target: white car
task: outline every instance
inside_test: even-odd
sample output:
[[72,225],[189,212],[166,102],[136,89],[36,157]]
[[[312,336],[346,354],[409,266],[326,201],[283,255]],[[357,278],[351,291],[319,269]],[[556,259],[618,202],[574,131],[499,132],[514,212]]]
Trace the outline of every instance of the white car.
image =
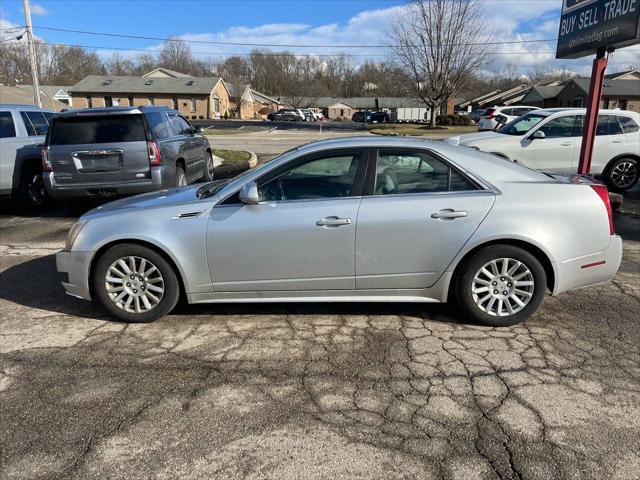
[[484,112],[480,118],[479,125],[479,131],[490,131],[499,126],[499,122],[496,121],[496,117],[499,115],[506,117],[506,122],[502,123],[507,123],[534,110],[539,110],[539,107],[525,106],[495,106],[484,111]]
[[47,197],[42,175],[41,149],[53,112],[42,109],[34,105],[8,104],[0,104],[0,196],[12,197],[20,202],[22,206],[30,210],[37,209],[43,205]]
[[[552,108],[534,111],[516,119],[494,132],[483,132],[452,137],[445,140],[447,143],[466,146],[503,157],[537,170],[565,173],[576,173],[581,149],[585,109]],[[605,183],[613,190],[623,191],[633,187],[638,182],[640,158],[640,113],[620,110],[600,110],[590,174],[601,175]]]

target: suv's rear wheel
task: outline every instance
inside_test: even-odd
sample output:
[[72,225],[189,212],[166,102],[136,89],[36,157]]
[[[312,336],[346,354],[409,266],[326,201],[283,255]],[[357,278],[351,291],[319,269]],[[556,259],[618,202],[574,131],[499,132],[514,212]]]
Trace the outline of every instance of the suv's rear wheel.
[[212,154],[210,152],[206,152],[204,170],[202,179],[206,182],[212,181],[214,178],[214,162]]
[[530,253],[520,248],[509,245],[493,245],[482,249],[464,264],[454,284],[456,298],[461,309],[475,322],[490,326],[505,326],[517,324],[527,319],[538,309],[543,299],[546,287],[546,274],[540,262]]
[[135,244],[120,244],[109,249],[99,258],[93,271],[92,283],[97,300],[115,317],[126,322],[151,322],[169,313],[176,306],[179,296],[179,284],[176,274],[170,264],[158,253],[146,247]]
[[176,166],[175,177],[175,186],[178,187],[182,187],[187,185],[187,180],[185,172],[182,166],[178,165]]
[[640,173],[638,162],[636,159],[630,158],[619,158],[610,163],[604,173],[603,179],[609,189],[617,191],[625,191],[633,187],[638,181]]
[[34,165],[26,167],[23,171],[21,176],[21,180],[19,188],[19,199],[21,206],[29,211],[34,211],[44,206],[48,198],[42,175],[42,170]]

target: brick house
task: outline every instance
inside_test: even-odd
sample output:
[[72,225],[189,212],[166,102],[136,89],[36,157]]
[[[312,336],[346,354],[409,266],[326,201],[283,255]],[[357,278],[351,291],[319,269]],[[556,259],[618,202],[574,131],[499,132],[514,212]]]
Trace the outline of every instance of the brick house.
[[230,102],[229,113],[233,118],[246,119],[265,119],[266,115],[265,111],[269,110],[276,111],[283,106],[277,100],[252,89],[249,85],[235,84],[227,84],[230,94]]
[[131,76],[103,76],[91,75],[86,77],[70,89],[74,108],[90,108],[112,106],[164,105],[179,111],[188,119],[210,119],[223,117],[229,110],[229,91],[222,77],[192,77],[165,69],[157,69],[141,77]]
[[[631,77],[619,79],[605,79],[600,106],[602,108],[618,108],[631,111],[640,112],[640,79]],[[578,79],[572,79],[558,95],[557,99],[560,107],[584,107],[586,105],[590,84],[590,78],[582,78]]]

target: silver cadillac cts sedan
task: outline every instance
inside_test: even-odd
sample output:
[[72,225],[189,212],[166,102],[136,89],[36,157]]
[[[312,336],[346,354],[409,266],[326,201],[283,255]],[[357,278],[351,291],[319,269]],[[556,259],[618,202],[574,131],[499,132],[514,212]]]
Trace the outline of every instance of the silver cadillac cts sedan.
[[622,240],[614,234],[611,209],[606,188],[584,177],[540,173],[498,157],[468,148],[414,138],[356,137],[305,144],[233,179],[149,193],[112,202],[86,213],[70,230],[64,251],[57,254],[57,266],[68,294],[85,299],[95,299],[115,317],[128,322],[150,322],[173,310],[182,292],[189,303],[254,302],[444,302],[454,300],[467,321],[500,327],[524,321],[538,309],[547,290],[553,295],[610,280],[621,264]]

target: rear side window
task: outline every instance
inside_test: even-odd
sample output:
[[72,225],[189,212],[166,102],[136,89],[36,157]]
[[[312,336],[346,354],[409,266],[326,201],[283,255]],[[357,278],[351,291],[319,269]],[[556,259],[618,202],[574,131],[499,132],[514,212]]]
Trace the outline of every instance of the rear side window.
[[170,125],[166,114],[158,112],[154,112],[146,114],[147,121],[150,129],[153,133],[155,138],[160,139],[171,137],[173,134],[170,129]]
[[0,112],[0,138],[8,138],[15,137],[16,135],[15,127],[12,116],[10,112]]
[[50,138],[50,145],[67,145],[80,144],[146,141],[146,135],[142,115],[134,115],[101,116],[60,117],[55,120],[52,127]]
[[638,132],[640,129],[640,127],[632,118],[623,116],[619,116],[618,118],[621,124],[624,134]]
[[601,115],[598,119],[597,126],[597,130],[596,135],[602,136],[609,135],[618,135],[623,133],[622,128],[616,116],[608,115]]
[[445,163],[427,152],[420,152],[384,150],[379,150],[374,195],[426,193],[456,191],[477,190],[476,186],[455,170]]
[[46,117],[43,112],[37,111],[26,111],[20,112],[29,136],[46,135],[48,129],[49,123],[49,118]]

